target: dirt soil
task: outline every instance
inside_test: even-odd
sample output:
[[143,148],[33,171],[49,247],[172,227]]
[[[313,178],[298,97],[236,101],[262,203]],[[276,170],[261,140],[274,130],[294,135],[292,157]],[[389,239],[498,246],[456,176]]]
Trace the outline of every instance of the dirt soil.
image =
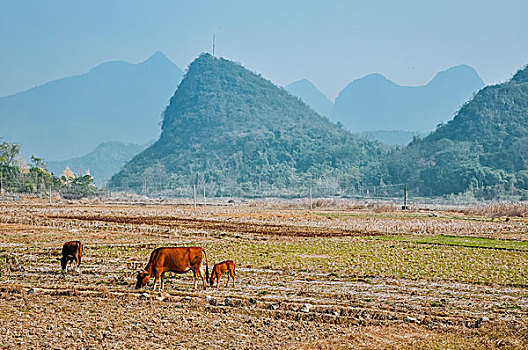
[[[75,202],[50,205],[37,199],[26,199],[16,202],[0,202],[0,348],[107,349],[139,348],[212,349],[372,349],[439,349],[528,348],[528,288],[524,284],[505,283],[498,270],[495,284],[454,278],[409,278],[413,274],[377,273],[359,273],[332,262],[342,258],[339,250],[325,248],[360,242],[376,250],[400,244],[411,257],[424,246],[412,243],[394,243],[368,238],[386,235],[420,235],[447,234],[528,241],[528,223],[522,219],[468,217],[459,213],[436,211],[377,213],[365,211],[311,211],[301,208],[281,208],[244,204],[211,206],[195,210],[188,205]],[[144,267],[153,248],[161,246],[191,246],[203,246],[208,253],[209,264],[229,258],[237,262],[237,287],[225,287],[225,276],[220,283],[220,288],[192,291],[192,274],[169,275],[163,292],[134,288],[136,272]],[[61,275],[59,260],[62,242],[79,239],[85,246],[80,273],[70,270]],[[355,261],[369,263],[373,255],[367,252],[357,256]],[[528,274],[526,267],[513,266],[521,280]],[[493,249],[474,249],[484,257],[494,253]],[[516,251],[523,260],[528,252]],[[322,250],[302,250],[315,246]],[[453,247],[444,252],[451,254]]]

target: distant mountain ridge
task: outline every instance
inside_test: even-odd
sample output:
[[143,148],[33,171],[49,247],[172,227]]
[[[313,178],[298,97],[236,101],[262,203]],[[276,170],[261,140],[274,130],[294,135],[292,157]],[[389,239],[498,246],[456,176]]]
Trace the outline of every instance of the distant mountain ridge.
[[131,159],[146,148],[148,144],[138,145],[140,144],[127,144],[115,141],[113,142],[107,142],[99,144],[94,150],[83,156],[61,161],[46,161],[47,169],[59,177],[67,166],[77,175],[83,175],[89,170],[94,182],[98,186],[102,186],[106,184],[113,174],[117,172]]
[[329,117],[334,104],[331,100],[319,90],[315,86],[313,83],[305,79],[301,79],[285,86],[284,88],[291,94],[300,98],[315,111],[321,115]]
[[470,101],[463,105],[454,118],[421,140],[417,139],[408,146],[392,153],[385,163],[387,167],[384,179],[394,183],[408,183],[414,192],[423,195],[443,195],[468,191],[478,198],[491,199],[503,195],[528,199],[528,66],[517,72],[511,80],[500,84],[488,86],[480,90]]
[[28,157],[33,154],[48,159],[65,159],[90,152],[100,143],[114,140],[122,142],[143,143],[158,137],[161,113],[184,73],[161,52],[157,52],[146,60],[137,64],[120,61],[105,62],[80,75],[58,79],[16,94],[0,98],[0,136],[9,141],[22,144],[23,156]]
[[214,196],[239,196],[272,194],[289,195],[298,195],[299,191],[307,191],[310,184],[320,182],[333,193],[346,188],[352,189],[360,177],[361,170],[368,164],[376,162],[386,151],[382,145],[353,135],[316,113],[302,101],[258,75],[233,62],[203,53],[191,63],[185,76],[164,112],[161,136],[158,141],[128,162],[120,172],[113,176],[109,184],[110,188],[149,192],[153,190],[176,195],[184,193],[195,184],[208,187],[207,192]]
[[371,74],[350,83],[339,93],[331,113],[331,120],[340,122],[352,132],[359,132],[377,130],[398,130],[426,132],[434,130],[438,124],[450,120],[463,103],[470,99],[474,93],[484,86],[484,83],[472,67],[465,65],[460,65],[438,73],[426,86],[401,86],[387,79],[381,74]]

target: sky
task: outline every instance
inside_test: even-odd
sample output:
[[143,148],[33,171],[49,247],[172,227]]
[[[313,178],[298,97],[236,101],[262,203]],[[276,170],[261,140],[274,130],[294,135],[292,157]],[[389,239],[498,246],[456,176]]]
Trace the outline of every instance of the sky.
[[492,84],[507,80],[520,68],[528,63],[528,0],[489,0],[349,1],[338,0],[318,1],[257,0],[143,1],[129,0],[53,1],[0,0],[0,96],[9,95],[55,79],[87,72],[91,68],[108,60],[121,60],[138,63],[160,49],[183,70],[202,52],[211,51],[213,32],[216,37],[216,55],[235,61],[282,86],[303,78],[310,80],[324,93],[332,99],[351,81],[371,73],[379,73],[401,85],[425,85],[437,72],[459,64],[467,64],[475,68],[485,83]]

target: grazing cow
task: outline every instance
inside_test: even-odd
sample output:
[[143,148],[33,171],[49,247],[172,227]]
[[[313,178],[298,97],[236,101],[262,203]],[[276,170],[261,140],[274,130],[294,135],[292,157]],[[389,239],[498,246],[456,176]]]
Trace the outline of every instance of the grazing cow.
[[82,253],[83,247],[81,241],[69,241],[64,244],[62,250],[61,266],[63,272],[66,272],[68,262],[71,266],[71,262],[75,261],[77,265],[76,269],[79,273],[79,267],[81,263]]
[[[164,276],[165,272],[184,273],[192,269],[194,278],[194,286],[193,290],[196,290],[199,276],[202,280],[204,289],[206,289],[206,282],[209,278],[208,264],[205,250],[200,247],[162,247],[156,249],[152,252],[148,263],[144,270],[138,272],[137,279],[136,290],[148,284],[150,277],[155,276],[153,290],[155,290],[158,281],[161,276],[161,281],[160,292],[164,287]],[[206,274],[204,278],[202,271],[202,262],[205,257]]]
[[215,264],[213,268],[211,273],[211,277],[209,281],[211,286],[212,287],[216,279],[216,288],[218,288],[219,282],[222,275],[228,272],[227,282],[226,283],[226,287],[228,287],[230,276],[233,281],[233,289],[235,286],[235,264],[232,260],[228,260],[220,263]]

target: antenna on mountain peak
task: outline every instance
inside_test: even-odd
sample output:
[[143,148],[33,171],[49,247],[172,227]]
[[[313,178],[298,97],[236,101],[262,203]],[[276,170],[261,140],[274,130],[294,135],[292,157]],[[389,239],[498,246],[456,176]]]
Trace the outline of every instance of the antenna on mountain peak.
[[212,55],[215,56],[215,33],[213,33],[212,49]]

